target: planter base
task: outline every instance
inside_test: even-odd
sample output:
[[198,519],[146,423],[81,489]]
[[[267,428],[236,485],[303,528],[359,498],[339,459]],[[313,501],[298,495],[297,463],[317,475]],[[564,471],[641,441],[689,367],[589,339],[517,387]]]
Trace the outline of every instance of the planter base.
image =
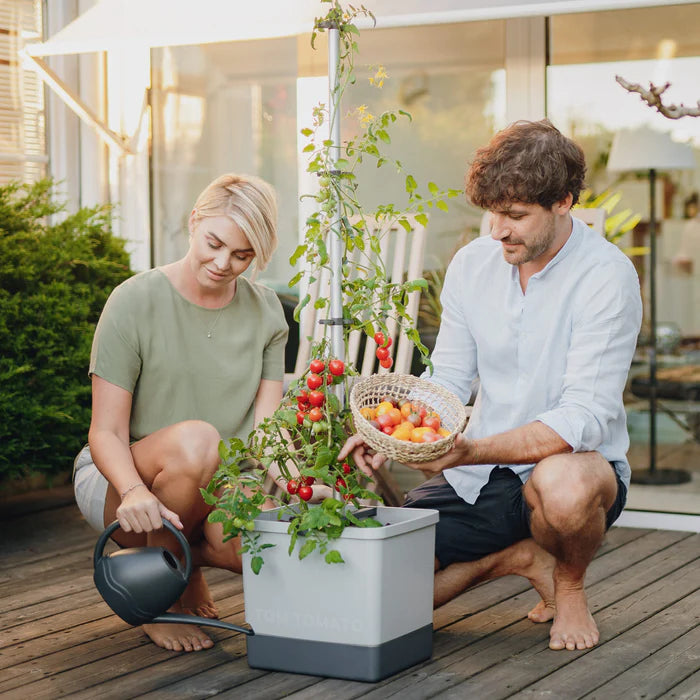
[[247,637],[248,665],[253,668],[372,682],[380,680],[422,661],[429,659],[432,653],[432,623],[402,636],[375,646],[367,646],[306,640],[260,634]]

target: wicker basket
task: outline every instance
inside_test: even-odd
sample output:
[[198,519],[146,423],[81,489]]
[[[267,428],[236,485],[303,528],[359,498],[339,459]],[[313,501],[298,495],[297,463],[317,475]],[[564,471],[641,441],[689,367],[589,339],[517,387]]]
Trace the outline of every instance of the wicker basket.
[[[350,396],[350,405],[357,431],[371,448],[399,462],[407,462],[420,463],[430,461],[444,454],[452,448],[457,434],[462,432],[467,422],[467,415],[465,407],[453,393],[432,382],[409,375],[393,373],[373,376],[358,381],[353,385]],[[363,407],[376,407],[383,398],[388,396],[395,400],[406,398],[413,403],[422,405],[427,409],[437,412],[441,419],[441,426],[450,431],[448,436],[431,443],[416,443],[397,439],[385,434],[374,427],[359,413]]]

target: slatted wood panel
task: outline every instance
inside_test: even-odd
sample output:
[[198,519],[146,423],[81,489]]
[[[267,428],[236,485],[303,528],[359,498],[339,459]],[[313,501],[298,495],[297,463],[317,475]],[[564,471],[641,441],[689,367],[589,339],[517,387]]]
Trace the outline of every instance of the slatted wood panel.
[[[176,654],[155,647],[138,631],[113,616],[91,585],[91,551],[96,538],[72,505],[0,522],[0,698],[75,698],[295,698],[299,700],[367,698],[567,698],[699,698],[700,680],[700,535],[666,531],[613,528],[588,571],[587,583],[591,607],[601,631],[601,645],[587,652],[553,652],[547,648],[549,625],[534,625],[525,618],[538,597],[524,580],[509,576],[476,587],[436,611],[433,659],[376,684],[261,671],[247,667],[244,636],[220,630],[209,630],[217,645],[204,653]],[[224,620],[243,624],[243,598],[240,576],[213,570],[207,576]],[[313,606],[313,590],[304,594]],[[300,594],[281,590],[280,595]]]

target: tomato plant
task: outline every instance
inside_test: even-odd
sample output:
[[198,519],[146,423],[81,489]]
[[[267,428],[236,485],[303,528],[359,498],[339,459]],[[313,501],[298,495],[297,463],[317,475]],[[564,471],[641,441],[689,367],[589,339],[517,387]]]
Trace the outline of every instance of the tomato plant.
[[[458,189],[443,191],[432,181],[422,192],[415,178],[404,170],[402,163],[386,150],[393,124],[411,117],[400,108],[371,116],[364,105],[349,112],[354,124],[345,131],[352,136],[339,145],[328,138],[328,126],[341,117],[336,112],[346,91],[355,83],[354,66],[359,32],[353,20],[373,15],[363,6],[342,6],[339,0],[320,0],[328,8],[325,16],[317,19],[312,32],[312,47],[319,33],[336,28],[340,43],[335,74],[338,82],[332,89],[333,99],[312,109],[311,124],[300,132],[307,142],[301,151],[308,155],[307,172],[317,176],[318,190],[302,197],[313,200],[303,239],[290,258],[290,264],[300,270],[289,282],[289,287],[302,289],[294,319],[298,322],[312,296],[302,290],[331,273],[342,298],[342,318],[330,318],[330,294],[316,298],[313,308],[323,316],[323,337],[313,344],[307,370],[291,384],[280,406],[248,436],[223,441],[220,446],[221,467],[203,494],[207,503],[215,507],[208,519],[222,523],[225,539],[241,536],[242,551],[250,553],[253,570],[258,572],[263,562],[258,534],[249,527],[265,506],[280,505],[289,518],[290,553],[301,536],[305,541],[298,555],[303,558],[316,549],[331,563],[342,562],[342,555],[330,546],[347,525],[370,527],[378,524],[370,518],[359,519],[353,514],[362,500],[377,500],[365,478],[350,459],[342,465],[336,458],[347,438],[355,432],[348,404],[349,387],[357,372],[333,344],[335,355],[331,351],[331,330],[340,328],[346,357],[351,334],[360,332],[377,343],[376,353],[382,367],[392,367],[390,327],[397,327],[417,347],[424,362],[429,365],[428,351],[407,311],[409,295],[428,286],[424,279],[393,280],[378,252],[385,248],[382,238],[398,226],[410,232],[409,216],[426,226],[428,210],[447,210],[446,199],[462,194]],[[360,203],[359,168],[366,162],[400,175],[406,199],[405,207],[385,202],[366,213]],[[385,420],[380,414],[368,419],[388,433],[393,432],[401,416],[398,410]],[[264,485],[272,477],[285,489],[282,498],[264,491]],[[341,266],[336,275],[329,258],[329,249],[340,249]],[[370,82],[380,89],[387,74],[379,66]],[[321,498],[321,488],[334,495],[336,485],[342,487],[338,496]],[[380,226],[367,225],[369,216]],[[382,427],[374,418],[389,421]]]

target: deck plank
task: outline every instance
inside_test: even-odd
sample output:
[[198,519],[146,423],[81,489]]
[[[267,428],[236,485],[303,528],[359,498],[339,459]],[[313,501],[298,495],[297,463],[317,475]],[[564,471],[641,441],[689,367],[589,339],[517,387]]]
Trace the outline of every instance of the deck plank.
[[[640,700],[651,697],[657,697],[676,688],[679,683],[692,676],[692,669],[689,663],[690,659],[700,659],[700,628],[695,626],[662,648],[654,651],[647,646],[646,650],[647,654],[642,660],[630,666],[626,670],[583,697],[587,700]],[[657,637],[660,629],[656,628],[650,631]],[[639,678],[645,679],[643,688],[639,687]],[[662,624],[668,624],[668,621],[658,621]],[[626,663],[620,658],[620,666]]]
[[700,700],[700,670],[697,670],[690,676],[666,693],[659,697],[659,700]]

